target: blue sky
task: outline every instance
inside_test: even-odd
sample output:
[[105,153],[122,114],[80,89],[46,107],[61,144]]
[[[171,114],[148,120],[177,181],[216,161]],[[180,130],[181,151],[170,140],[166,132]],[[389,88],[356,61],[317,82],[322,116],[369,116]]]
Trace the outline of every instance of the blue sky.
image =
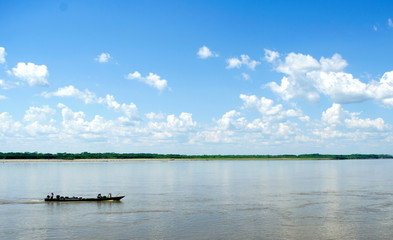
[[77,152],[135,152],[201,154],[229,154],[382,153],[393,154],[393,3],[389,1],[0,1],[0,151]]

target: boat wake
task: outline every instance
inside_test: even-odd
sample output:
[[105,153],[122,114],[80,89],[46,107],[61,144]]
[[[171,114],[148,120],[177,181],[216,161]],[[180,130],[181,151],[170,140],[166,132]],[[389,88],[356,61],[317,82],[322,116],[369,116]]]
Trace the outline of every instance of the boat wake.
[[40,204],[44,203],[44,200],[4,200],[0,199],[0,205],[13,204]]

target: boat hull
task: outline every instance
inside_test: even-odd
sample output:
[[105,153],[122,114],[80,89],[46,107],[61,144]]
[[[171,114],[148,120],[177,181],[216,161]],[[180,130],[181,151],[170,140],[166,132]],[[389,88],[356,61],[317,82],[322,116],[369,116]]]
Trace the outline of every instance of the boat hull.
[[52,198],[54,199],[48,198],[43,199],[47,202],[87,202],[92,202],[111,201],[119,201],[126,196],[117,196],[115,197],[110,197],[92,198]]

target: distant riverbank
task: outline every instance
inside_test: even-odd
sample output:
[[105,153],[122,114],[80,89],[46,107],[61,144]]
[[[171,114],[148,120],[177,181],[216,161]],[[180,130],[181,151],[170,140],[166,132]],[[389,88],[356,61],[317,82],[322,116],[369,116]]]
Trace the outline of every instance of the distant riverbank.
[[94,162],[117,161],[183,161],[220,160],[330,160],[361,159],[393,159],[393,155],[383,154],[358,154],[342,155],[320,154],[308,154],[292,155],[288,154],[276,155],[191,155],[169,154],[137,153],[91,153],[87,152],[77,153],[58,153],[54,154],[50,153],[24,152],[17,152],[1,153],[0,151],[0,162],[17,162],[26,161],[30,162],[34,161],[41,162],[47,161],[58,162],[66,162],[71,161],[78,162]]
[[[219,158],[221,159],[215,158],[204,158],[196,159],[198,158],[180,159],[159,159],[145,158],[143,159],[0,159],[0,163],[23,162],[130,162],[159,161],[163,162],[178,161],[276,161],[285,160],[289,161],[294,160],[305,160],[303,161],[312,160],[357,160],[374,159],[372,158],[361,158],[357,159],[353,158],[349,159],[348,158],[344,159],[330,158]],[[393,159],[393,158],[382,158],[385,159]],[[377,159],[382,159],[381,157]]]
[[284,158],[262,158],[258,159],[256,158],[250,159],[240,158],[236,159],[232,158],[225,159],[225,158],[220,159],[214,158],[197,159],[191,158],[193,159],[156,159],[146,158],[144,159],[0,159],[0,162],[4,163],[9,162],[131,162],[136,161],[134,162],[142,161],[140,162],[147,161],[182,161],[222,161],[241,160],[250,161],[267,160],[265,161],[272,160],[334,160],[332,159],[325,158],[323,159],[298,159],[292,158],[294,159]]

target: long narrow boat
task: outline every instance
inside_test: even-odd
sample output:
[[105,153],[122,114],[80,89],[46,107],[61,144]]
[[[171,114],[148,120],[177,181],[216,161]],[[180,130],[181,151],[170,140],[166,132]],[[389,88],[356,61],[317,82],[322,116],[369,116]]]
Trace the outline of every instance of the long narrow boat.
[[52,198],[48,197],[44,199],[47,202],[72,202],[91,201],[119,201],[126,196],[117,196],[113,197],[101,196],[103,197],[91,198],[73,197],[60,197]]

